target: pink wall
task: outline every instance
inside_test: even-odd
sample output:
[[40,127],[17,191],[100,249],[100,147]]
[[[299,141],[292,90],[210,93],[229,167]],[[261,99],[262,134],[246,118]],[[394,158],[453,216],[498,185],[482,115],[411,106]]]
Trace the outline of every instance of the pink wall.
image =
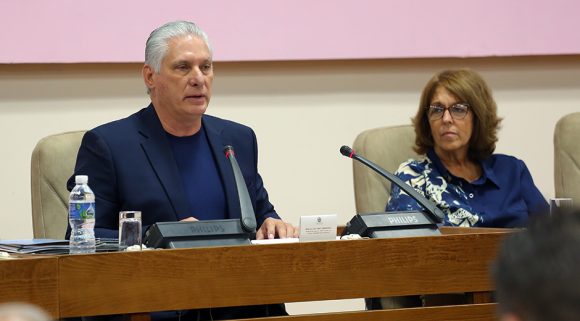
[[500,0],[374,0],[292,0],[209,0],[203,1],[171,0],[102,0],[98,1],[78,0],[0,0],[0,63],[142,62],[144,43],[150,31],[166,21],[185,19],[197,22],[209,35],[214,48],[216,61],[347,59],[438,57],[460,57],[580,54],[580,0],[522,1]]

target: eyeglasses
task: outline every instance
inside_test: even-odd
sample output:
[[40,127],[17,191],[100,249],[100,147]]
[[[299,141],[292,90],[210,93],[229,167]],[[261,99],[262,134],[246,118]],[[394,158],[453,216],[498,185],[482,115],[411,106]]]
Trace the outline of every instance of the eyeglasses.
[[428,116],[430,120],[438,120],[442,118],[446,110],[448,110],[452,118],[456,120],[464,119],[468,113],[469,109],[469,105],[465,103],[457,103],[448,107],[441,105],[432,105],[427,107]]

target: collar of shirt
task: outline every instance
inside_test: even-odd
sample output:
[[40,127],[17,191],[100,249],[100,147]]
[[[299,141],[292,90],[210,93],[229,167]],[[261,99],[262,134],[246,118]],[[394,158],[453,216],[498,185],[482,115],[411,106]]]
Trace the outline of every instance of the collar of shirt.
[[[469,184],[476,185],[482,185],[489,181],[499,189],[498,181],[493,168],[493,157],[489,157],[479,163],[482,169],[482,176],[472,182],[468,182]],[[456,176],[449,172],[435,152],[433,148],[430,148],[427,153],[427,157],[432,161],[434,165],[437,170],[445,180],[450,181],[453,179],[466,181],[465,180]]]

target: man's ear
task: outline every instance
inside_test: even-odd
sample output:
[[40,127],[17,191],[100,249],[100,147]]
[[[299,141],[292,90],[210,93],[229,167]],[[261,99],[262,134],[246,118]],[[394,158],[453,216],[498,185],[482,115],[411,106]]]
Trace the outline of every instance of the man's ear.
[[154,86],[154,78],[155,74],[153,69],[149,65],[145,64],[143,67],[142,72],[143,78],[146,86],[150,91]]

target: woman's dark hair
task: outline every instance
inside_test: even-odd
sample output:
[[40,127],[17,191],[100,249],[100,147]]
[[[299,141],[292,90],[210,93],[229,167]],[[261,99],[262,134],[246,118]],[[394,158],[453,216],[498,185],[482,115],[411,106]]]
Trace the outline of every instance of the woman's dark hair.
[[497,106],[492,96],[491,90],[479,74],[469,69],[460,69],[456,70],[445,70],[433,76],[426,85],[422,93],[418,110],[413,120],[414,129],[416,134],[414,150],[419,154],[424,154],[435,145],[431,132],[427,112],[432,99],[439,87],[444,88],[456,97],[460,102],[468,104],[473,115],[473,131],[469,144],[468,157],[473,160],[482,160],[488,157],[494,152],[498,138],[497,133],[500,127],[501,119],[497,114]]

